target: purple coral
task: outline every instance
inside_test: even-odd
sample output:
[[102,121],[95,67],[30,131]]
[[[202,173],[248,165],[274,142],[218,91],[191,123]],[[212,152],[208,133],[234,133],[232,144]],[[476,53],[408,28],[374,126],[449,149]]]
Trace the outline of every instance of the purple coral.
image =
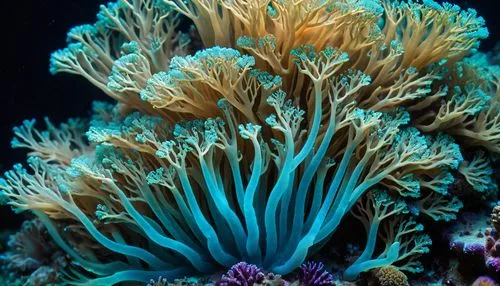
[[219,285],[224,286],[251,286],[255,283],[262,283],[265,277],[264,273],[255,265],[244,262],[239,262],[231,267],[231,269],[224,275],[222,277]]
[[302,264],[299,270],[299,276],[298,274],[299,281],[301,285],[310,286],[330,285],[334,285],[333,277],[328,271],[324,270],[324,265],[320,262],[307,262]]

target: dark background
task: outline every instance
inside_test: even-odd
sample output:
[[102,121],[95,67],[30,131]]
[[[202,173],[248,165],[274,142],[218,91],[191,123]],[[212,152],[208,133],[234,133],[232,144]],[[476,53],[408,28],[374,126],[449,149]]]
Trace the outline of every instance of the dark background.
[[[3,35],[0,39],[0,150],[0,171],[3,172],[17,162],[23,162],[25,158],[25,150],[11,150],[10,143],[12,134],[11,129],[27,118],[36,118],[40,120],[45,116],[49,116],[54,122],[60,122],[70,117],[82,117],[87,116],[93,100],[106,98],[104,94],[80,77],[66,74],[50,75],[48,71],[48,62],[50,53],[57,49],[65,47],[66,33],[71,26],[87,23],[93,23],[100,4],[108,1],[90,0],[26,0],[24,1],[2,1],[1,31]],[[486,20],[490,33],[490,38],[482,44],[482,50],[490,50],[495,44],[499,37],[498,24],[499,26],[498,0],[485,0],[463,1],[455,0],[450,2],[459,4],[463,7],[474,7]],[[19,225],[21,218],[12,214],[9,209],[0,207],[0,229],[13,228]]]

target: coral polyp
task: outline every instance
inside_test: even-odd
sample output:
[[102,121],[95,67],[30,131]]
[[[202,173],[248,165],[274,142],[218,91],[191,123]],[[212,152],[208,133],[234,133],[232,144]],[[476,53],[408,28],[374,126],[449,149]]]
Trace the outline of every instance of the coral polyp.
[[[74,27],[68,34],[68,46],[51,54],[50,71],[81,75],[116,102],[95,102],[91,119],[73,119],[57,127],[46,119],[47,130],[40,131],[31,119],[14,129],[13,147],[29,149],[27,165],[18,164],[0,180],[1,200],[19,212],[28,211],[36,215],[56,243],[74,262],[64,272],[66,280],[76,284],[101,285],[161,278],[159,283],[193,275],[211,275],[225,268],[233,267],[222,279],[221,285],[260,283],[268,271],[285,276],[297,270],[307,285],[332,285],[333,278],[320,263],[303,264],[342,229],[342,224],[349,215],[360,221],[366,232],[362,253],[342,272],[345,280],[354,280],[373,269],[407,283],[404,272],[414,274],[425,271],[419,258],[429,252],[432,242],[424,223],[454,221],[465,203],[450,188],[459,172],[479,195],[496,191],[490,158],[500,153],[500,69],[477,51],[480,41],[489,35],[484,21],[473,9],[463,10],[455,5],[431,1],[353,0],[284,1],[280,0],[120,0],[101,6],[96,24]],[[194,24],[188,34],[182,21]],[[482,150],[468,161],[470,153],[478,148]]]

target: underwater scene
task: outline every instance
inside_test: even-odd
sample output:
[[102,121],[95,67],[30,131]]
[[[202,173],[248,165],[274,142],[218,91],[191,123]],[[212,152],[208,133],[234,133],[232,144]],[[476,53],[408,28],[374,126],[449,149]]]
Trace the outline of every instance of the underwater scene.
[[500,50],[497,1],[379,0],[117,0],[113,2],[91,0],[29,1],[5,4],[4,12],[20,13],[18,21],[3,19],[11,45],[5,45],[5,58],[0,71],[4,88],[0,101],[3,107],[0,142],[0,286],[61,285],[130,285],[313,286],[500,285]]

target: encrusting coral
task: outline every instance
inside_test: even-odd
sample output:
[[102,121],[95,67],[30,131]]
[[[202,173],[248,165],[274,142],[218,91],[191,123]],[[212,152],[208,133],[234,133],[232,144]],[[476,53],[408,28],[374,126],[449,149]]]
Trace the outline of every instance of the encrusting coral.
[[496,286],[498,285],[494,280],[487,276],[480,276],[482,277],[478,277],[473,283],[472,286]]
[[386,266],[379,269],[375,270],[375,277],[376,277],[379,284],[379,285],[384,286],[407,286],[409,285],[408,280],[405,274],[393,266]]
[[[499,69],[476,51],[480,40],[489,36],[483,19],[473,10],[461,10],[459,6],[431,1],[353,0],[187,0],[120,0],[101,7],[96,24],[74,27],[68,34],[68,47],[53,53],[49,71],[80,74],[118,103],[95,103],[91,120],[71,120],[57,128],[47,120],[47,131],[38,131],[30,119],[17,128],[11,145],[29,149],[28,168],[16,164],[0,183],[2,200],[18,211],[32,211],[45,225],[56,243],[70,256],[77,267],[66,271],[66,279],[74,284],[105,285],[127,281],[147,281],[161,276],[170,280],[196,273],[209,274],[243,260],[280,275],[291,273],[331,238],[350,211],[364,224],[367,234],[365,250],[345,271],[344,278],[354,280],[360,273],[391,265],[412,273],[424,270],[417,258],[428,251],[431,242],[419,220],[424,216],[434,220],[453,221],[463,204],[447,191],[458,168],[470,184],[490,183],[487,156],[500,153]],[[204,47],[196,46],[179,26],[183,17],[191,20]],[[463,165],[462,150],[481,145],[485,151],[469,163]],[[67,242],[68,235],[80,238],[78,249]]]

